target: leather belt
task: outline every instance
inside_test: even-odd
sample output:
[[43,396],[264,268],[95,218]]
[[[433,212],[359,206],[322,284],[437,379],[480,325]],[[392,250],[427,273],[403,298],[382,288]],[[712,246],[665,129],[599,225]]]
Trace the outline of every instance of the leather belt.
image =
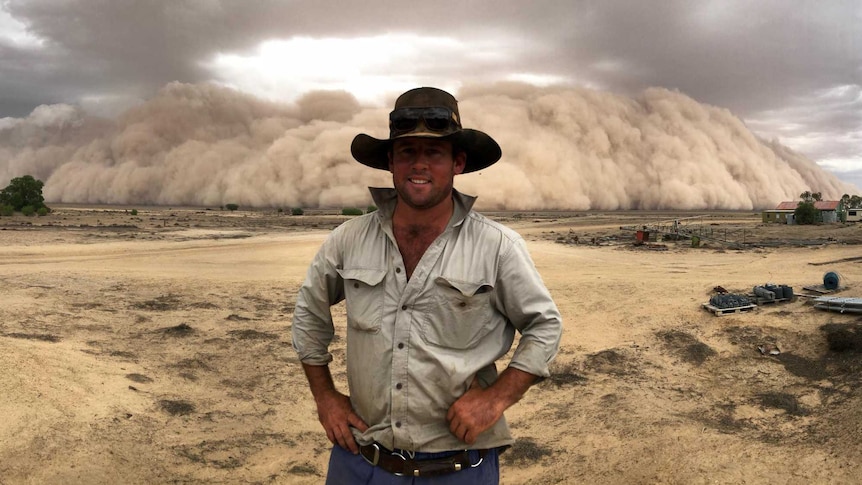
[[443,475],[479,466],[483,461],[488,449],[475,450],[479,452],[478,463],[471,463],[468,450],[464,450],[447,457],[416,460],[395,451],[391,451],[376,443],[368,445],[363,445],[359,448],[361,456],[369,463],[397,476],[429,477]]

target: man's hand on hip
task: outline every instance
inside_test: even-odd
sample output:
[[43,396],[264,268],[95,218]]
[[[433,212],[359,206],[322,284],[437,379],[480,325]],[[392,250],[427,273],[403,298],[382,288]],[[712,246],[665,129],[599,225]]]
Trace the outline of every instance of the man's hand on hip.
[[320,397],[315,399],[316,401],[319,420],[323,426],[330,441],[356,454],[359,450],[350,427],[354,427],[361,431],[367,430],[368,426],[353,410],[349,397],[334,390],[322,392]]
[[468,444],[473,444],[479,435],[491,427],[503,416],[503,412],[520,399],[526,391],[537,379],[535,375],[510,367],[508,367],[489,388],[483,390],[475,377],[468,391],[455,401],[449,409],[446,418],[450,426],[450,431],[460,440]]
[[355,454],[359,451],[358,446],[350,429],[351,425],[362,432],[367,430],[368,426],[353,410],[349,397],[336,390],[328,366],[318,366],[303,364],[303,368],[308,380],[317,408],[319,420],[323,426],[330,441]]

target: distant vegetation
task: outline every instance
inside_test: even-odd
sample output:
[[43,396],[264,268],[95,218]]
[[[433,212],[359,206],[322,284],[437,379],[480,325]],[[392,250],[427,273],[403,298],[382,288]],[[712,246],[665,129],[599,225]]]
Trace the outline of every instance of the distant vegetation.
[[370,213],[374,212],[379,209],[377,207],[373,205],[369,205],[367,208],[366,213]]
[[13,178],[8,186],[0,191],[0,214],[5,215],[13,215],[7,211],[10,206],[13,212],[20,211],[26,215],[33,215],[44,207],[46,215],[50,210],[44,203],[44,198],[42,194],[42,190],[44,183],[30,175],[25,175],[21,177]]
[[303,209],[300,207],[293,207],[295,208],[291,208],[291,215],[297,216],[298,215],[303,215],[304,213]]
[[229,204],[225,204],[224,208],[230,211],[234,211],[238,210],[239,206],[238,204],[230,203]]
[[343,208],[342,211],[342,215],[349,216],[354,216],[363,215],[364,212],[359,208],[351,207],[347,207],[349,208]]
[[822,222],[820,212],[815,206],[815,202],[822,200],[822,194],[819,192],[815,192],[805,191],[799,196],[801,200],[794,211],[794,217],[796,224],[805,225],[814,224]]
[[841,199],[844,204],[845,208],[855,209],[862,208],[862,198],[858,195],[852,195],[844,194]]

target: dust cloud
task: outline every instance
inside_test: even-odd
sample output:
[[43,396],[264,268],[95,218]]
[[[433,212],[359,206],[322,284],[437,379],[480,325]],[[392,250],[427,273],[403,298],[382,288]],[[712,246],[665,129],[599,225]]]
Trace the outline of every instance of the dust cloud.
[[[231,203],[259,207],[329,207],[364,206],[371,202],[366,187],[391,185],[388,173],[367,168],[352,159],[349,149],[352,138],[360,131],[382,139],[388,135],[387,114],[392,103],[382,107],[363,107],[346,92],[311,92],[292,104],[278,104],[215,85],[170,83],[150,99],[113,120],[95,118],[70,105],[41,105],[26,118],[0,118],[0,182],[28,173],[45,182],[44,193],[47,202],[215,206]],[[766,209],[810,189],[831,200],[859,192],[804,156],[776,142],[759,139],[729,110],[700,103],[680,93],[659,88],[649,88],[634,98],[594,90],[571,88],[540,88],[519,84],[464,87],[458,95],[464,126],[489,132],[503,148],[503,159],[492,167],[456,178],[456,189],[479,196],[477,208],[523,210],[555,209],[578,210],[649,209]]]

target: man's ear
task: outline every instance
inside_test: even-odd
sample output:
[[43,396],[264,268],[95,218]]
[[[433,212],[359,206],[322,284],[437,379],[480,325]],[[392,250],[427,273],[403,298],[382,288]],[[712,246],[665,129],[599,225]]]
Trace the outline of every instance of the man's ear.
[[463,173],[466,165],[466,151],[459,151],[454,158],[454,171],[455,175]]

